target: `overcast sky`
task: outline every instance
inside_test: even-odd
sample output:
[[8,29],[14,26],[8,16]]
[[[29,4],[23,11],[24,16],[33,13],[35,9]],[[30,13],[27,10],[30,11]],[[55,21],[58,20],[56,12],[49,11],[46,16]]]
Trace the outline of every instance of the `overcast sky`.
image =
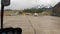
[[[60,2],[60,0],[11,0],[11,5],[7,7],[4,8],[7,9],[7,8],[10,9],[8,8],[13,9],[22,9],[29,8],[39,5],[50,5],[54,6],[55,5],[59,2]],[[0,0],[0,4],[1,4],[1,0]],[[1,7],[0,6],[0,8],[1,8]]]

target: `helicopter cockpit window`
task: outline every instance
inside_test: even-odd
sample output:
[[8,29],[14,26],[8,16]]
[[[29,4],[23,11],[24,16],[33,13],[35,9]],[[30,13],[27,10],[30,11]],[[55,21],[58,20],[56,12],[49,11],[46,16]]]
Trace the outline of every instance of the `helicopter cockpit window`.
[[[22,29],[22,34],[60,34],[60,0],[10,0],[10,3],[9,3],[10,5],[8,6],[4,4],[6,6],[4,7],[3,28],[9,28],[9,27],[13,27],[13,30],[14,28],[21,28]],[[1,8],[1,0],[0,0],[0,8]],[[0,9],[1,10],[1,9]],[[1,13],[1,12],[0,13]],[[0,14],[1,15],[1,14]],[[15,30],[14,30],[15,31]]]

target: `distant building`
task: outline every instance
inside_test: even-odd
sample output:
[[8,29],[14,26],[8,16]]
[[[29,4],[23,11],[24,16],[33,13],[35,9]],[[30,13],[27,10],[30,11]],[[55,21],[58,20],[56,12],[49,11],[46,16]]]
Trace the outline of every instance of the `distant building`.
[[57,16],[60,16],[60,2],[54,6],[53,9],[53,14]]

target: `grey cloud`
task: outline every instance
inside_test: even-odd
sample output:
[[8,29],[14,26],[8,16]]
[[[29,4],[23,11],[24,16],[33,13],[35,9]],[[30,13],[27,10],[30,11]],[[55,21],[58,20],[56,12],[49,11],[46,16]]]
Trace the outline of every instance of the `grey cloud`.
[[[60,2],[60,0],[47,0],[47,3],[46,1],[45,3],[46,0],[11,0],[11,5],[4,8],[7,9],[20,9],[29,8],[33,7],[37,5],[43,5],[41,4],[45,5],[48,5],[49,4],[53,6],[59,2]],[[1,4],[1,0],[0,0],[0,4]]]

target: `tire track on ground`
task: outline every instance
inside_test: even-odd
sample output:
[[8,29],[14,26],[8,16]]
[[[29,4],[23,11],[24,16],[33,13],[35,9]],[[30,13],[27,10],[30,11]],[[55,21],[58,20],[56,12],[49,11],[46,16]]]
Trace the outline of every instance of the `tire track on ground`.
[[34,31],[34,34],[36,34],[36,30],[32,24],[31,21],[28,16],[26,16],[28,20]]

